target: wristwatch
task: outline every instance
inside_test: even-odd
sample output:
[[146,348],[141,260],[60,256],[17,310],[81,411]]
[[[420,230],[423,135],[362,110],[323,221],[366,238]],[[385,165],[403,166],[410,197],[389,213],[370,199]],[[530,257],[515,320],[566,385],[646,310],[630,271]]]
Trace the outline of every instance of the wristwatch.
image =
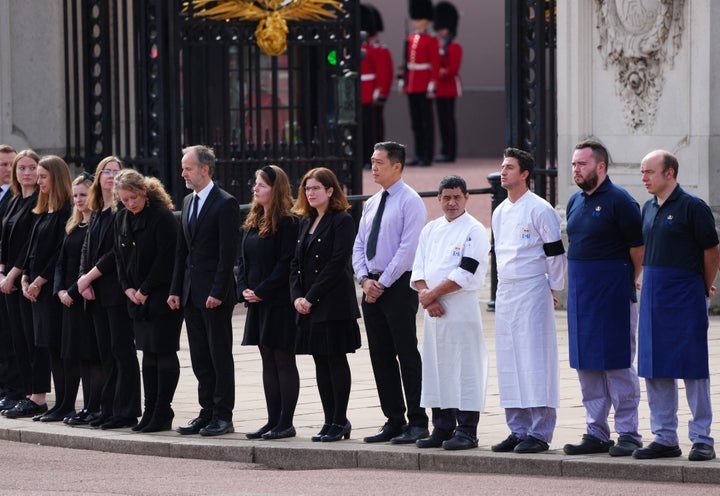
[[365,279],[369,278],[368,277],[367,275],[362,275],[357,277],[358,284],[362,287],[362,285]]

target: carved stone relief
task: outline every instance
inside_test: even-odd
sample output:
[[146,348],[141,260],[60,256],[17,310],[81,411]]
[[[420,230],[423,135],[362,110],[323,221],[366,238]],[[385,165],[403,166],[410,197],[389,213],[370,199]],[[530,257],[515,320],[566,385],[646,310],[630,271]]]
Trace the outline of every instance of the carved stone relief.
[[662,94],[664,83],[664,69],[673,67],[674,58],[680,49],[684,25],[684,0],[595,0],[597,24],[600,40],[598,47],[606,69],[615,68],[615,82],[616,94],[623,100],[626,126],[634,133],[650,131],[654,123],[658,102]]

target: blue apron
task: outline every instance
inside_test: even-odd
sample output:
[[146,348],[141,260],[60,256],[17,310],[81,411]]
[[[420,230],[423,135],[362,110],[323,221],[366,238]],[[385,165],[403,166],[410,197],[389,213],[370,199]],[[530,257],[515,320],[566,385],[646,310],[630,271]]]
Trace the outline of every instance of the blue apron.
[[633,265],[627,260],[606,260],[592,261],[568,260],[568,321],[570,366],[575,369],[588,370],[608,370],[629,368],[631,364],[631,346],[630,307],[633,294]]
[[694,272],[682,269],[653,266],[645,266],[644,271],[640,306],[638,362],[640,376],[648,378],[671,378],[702,379],[709,378],[707,333],[708,329],[708,319],[704,280],[702,276]]

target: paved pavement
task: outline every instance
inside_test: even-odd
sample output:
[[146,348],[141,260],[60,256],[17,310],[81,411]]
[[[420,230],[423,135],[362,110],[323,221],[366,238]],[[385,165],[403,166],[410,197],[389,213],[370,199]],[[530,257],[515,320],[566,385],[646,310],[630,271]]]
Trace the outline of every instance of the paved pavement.
[[[334,443],[312,443],[309,438],[318,431],[324,421],[314,379],[314,369],[311,356],[298,356],[301,388],[295,419],[297,438],[274,441],[248,441],[243,434],[255,430],[264,424],[266,414],[261,381],[261,361],[256,348],[240,346],[244,319],[244,307],[237,305],[234,316],[235,340],[234,350],[237,399],[234,415],[236,433],[218,438],[184,437],[173,432],[137,434],[128,430],[104,431],[53,424],[40,424],[24,419],[0,419],[0,440],[124,453],[245,462],[290,469],[335,468],[377,468],[437,471],[497,473],[648,480],[675,482],[697,482],[720,483],[720,461],[689,462],[686,457],[691,443],[686,439],[689,414],[681,383],[679,422],[683,457],[678,459],[642,461],[629,458],[617,459],[606,455],[564,456],[562,446],[566,443],[579,441],[584,431],[584,415],[576,373],[568,366],[566,313],[560,310],[556,314],[560,359],[560,406],[555,434],[549,453],[526,455],[491,453],[489,446],[508,436],[503,410],[499,406],[494,354],[494,314],[485,311],[489,297],[489,285],[477,293],[482,310],[485,340],[490,352],[490,371],[486,409],[481,416],[478,431],[479,449],[459,452],[447,452],[441,449],[419,450],[413,446],[369,445],[362,442],[363,437],[374,433],[385,422],[379,406],[365,338],[363,333],[363,347],[349,357],[353,380],[348,416],[353,426],[351,440]],[[473,188],[486,187],[486,174],[497,169],[494,163],[465,161],[453,166],[408,169],[407,183],[420,190],[433,190],[441,176],[451,173],[463,175]],[[180,352],[181,370],[180,381],[173,405],[176,414],[174,426],[182,425],[197,415],[196,381],[191,370],[187,343],[184,333]],[[720,411],[717,388],[720,353],[720,317],[711,317],[710,338],[710,360],[713,385],[713,408]],[[485,224],[489,225],[489,198],[472,198],[469,209]],[[651,440],[648,409],[643,388],[640,408],[640,429],[647,443]],[[422,341],[422,315],[418,312],[419,338]],[[372,192],[376,189],[369,181],[365,191]],[[433,207],[434,199],[427,199],[427,203]],[[431,216],[440,215],[437,209]]]

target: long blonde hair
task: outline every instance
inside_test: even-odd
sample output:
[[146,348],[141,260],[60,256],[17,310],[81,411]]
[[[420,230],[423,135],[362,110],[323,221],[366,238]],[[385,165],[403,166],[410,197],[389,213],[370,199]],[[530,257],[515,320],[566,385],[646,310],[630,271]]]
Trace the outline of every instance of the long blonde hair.
[[[101,160],[96,169],[94,181],[90,189],[88,203],[91,210],[99,212],[103,210],[104,204],[102,190],[100,182],[103,171],[107,164],[114,162],[118,164],[121,170],[124,168],[123,164],[121,160],[115,156],[108,156]],[[113,202],[111,208],[115,208]]]
[[63,159],[54,155],[49,155],[41,158],[37,165],[48,171],[51,181],[51,187],[49,193],[39,192],[37,203],[32,212],[36,214],[45,213],[49,211],[56,212],[72,199],[72,188],[69,168]]
[[[78,210],[76,206],[73,206],[73,211],[66,224],[65,229],[67,235],[71,233],[83,222],[84,218],[83,213]],[[72,182],[72,186],[83,185],[88,188],[88,194],[93,181],[93,176],[84,171]],[[86,208],[90,208],[88,204]]]

